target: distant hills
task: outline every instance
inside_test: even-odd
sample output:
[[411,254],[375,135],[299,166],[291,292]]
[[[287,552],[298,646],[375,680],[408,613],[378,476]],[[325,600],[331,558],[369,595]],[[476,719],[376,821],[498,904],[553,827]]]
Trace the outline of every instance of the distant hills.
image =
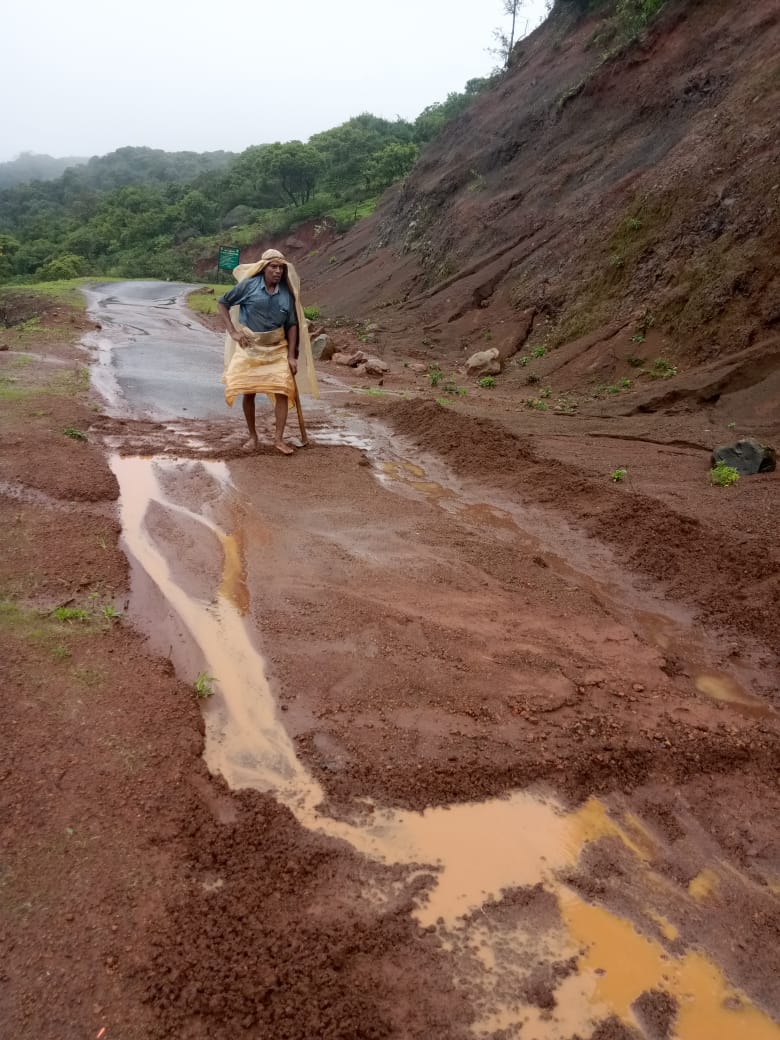
[[88,161],[86,157],[53,157],[47,154],[38,154],[30,152],[22,152],[18,157],[10,161],[0,163],[0,190],[24,182],[36,180],[46,181],[55,179],[62,175],[67,168],[84,165]]
[[199,153],[191,151],[170,152],[159,149],[125,146],[103,156],[58,158],[26,152],[9,162],[0,163],[0,190],[19,184],[34,181],[54,181],[70,170],[69,180],[94,190],[108,190],[133,184],[189,183],[202,174],[225,169],[234,157],[234,153],[223,151]]

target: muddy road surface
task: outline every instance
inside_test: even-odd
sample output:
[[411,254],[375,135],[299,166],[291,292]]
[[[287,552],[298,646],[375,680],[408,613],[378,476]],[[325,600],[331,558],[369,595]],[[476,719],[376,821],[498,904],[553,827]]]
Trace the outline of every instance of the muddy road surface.
[[[149,284],[94,292],[96,380],[109,405],[95,423],[118,483],[122,545],[132,565],[127,617],[183,681],[201,680],[205,768],[176,766],[169,794],[145,801],[169,832],[168,861],[143,920],[112,968],[115,988],[100,1005],[108,1039],[123,1037],[421,1038],[489,1037],[495,1040],[780,1040],[777,658],[765,637],[728,624],[702,624],[701,603],[670,588],[549,499],[540,483],[511,487],[449,457],[426,404],[400,400],[374,414],[331,377],[319,402],[305,401],[312,445],[285,459],[272,451],[269,435],[257,453],[244,455],[242,421],[219,404],[220,338],[193,325],[173,287]],[[140,1010],[134,1025],[105,1018],[117,995]],[[175,742],[176,716],[167,711],[148,740]],[[448,413],[453,444],[469,429]]]

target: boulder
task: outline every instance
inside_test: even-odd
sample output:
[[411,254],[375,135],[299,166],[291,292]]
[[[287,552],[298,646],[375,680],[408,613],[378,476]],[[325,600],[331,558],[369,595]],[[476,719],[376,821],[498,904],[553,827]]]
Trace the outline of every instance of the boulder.
[[366,354],[362,351],[357,351],[351,354],[335,353],[331,359],[337,364],[349,367],[356,367],[361,364],[365,363],[368,359]]
[[763,445],[753,438],[745,438],[728,445],[719,447],[714,450],[711,457],[711,462],[713,466],[720,462],[734,468],[741,476],[774,471],[776,467],[776,449]]
[[478,352],[472,355],[466,362],[466,375],[473,376],[493,375],[501,373],[501,364],[498,348],[492,348],[487,350]]
[[[327,358],[323,358],[323,352],[328,346],[330,341],[327,335],[322,334],[315,337],[311,342],[311,346],[313,357],[316,359],[327,360]],[[334,349],[329,356],[332,356],[333,352],[335,352],[335,346]]]
[[411,370],[418,374],[423,374],[427,373],[428,369],[428,365],[423,362],[412,362],[409,366]]
[[373,376],[382,376],[389,371],[389,366],[383,360],[369,355],[365,363],[366,374]]

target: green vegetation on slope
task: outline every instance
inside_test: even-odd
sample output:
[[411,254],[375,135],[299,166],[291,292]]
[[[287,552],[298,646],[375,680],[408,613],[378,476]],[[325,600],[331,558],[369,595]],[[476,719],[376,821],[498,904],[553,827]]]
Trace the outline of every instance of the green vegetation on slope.
[[189,279],[203,258],[216,256],[215,246],[229,238],[232,245],[247,244],[264,235],[279,235],[306,220],[324,220],[331,229],[341,232],[374,208],[379,193],[410,171],[422,147],[490,84],[487,80],[471,80],[463,91],[425,109],[414,122],[390,121],[365,113],[308,140],[254,145],[235,157],[227,153],[168,153],[146,148],[125,148],[70,169],[54,180],[25,183],[0,191],[0,281],[72,279],[87,275]]

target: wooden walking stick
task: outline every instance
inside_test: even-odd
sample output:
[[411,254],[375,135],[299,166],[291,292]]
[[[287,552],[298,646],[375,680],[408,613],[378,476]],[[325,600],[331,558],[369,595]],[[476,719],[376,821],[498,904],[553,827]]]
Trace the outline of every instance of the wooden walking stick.
[[300,429],[302,445],[305,447],[309,445],[300,399],[300,394],[293,374],[293,379],[295,386],[295,402],[298,420]]

